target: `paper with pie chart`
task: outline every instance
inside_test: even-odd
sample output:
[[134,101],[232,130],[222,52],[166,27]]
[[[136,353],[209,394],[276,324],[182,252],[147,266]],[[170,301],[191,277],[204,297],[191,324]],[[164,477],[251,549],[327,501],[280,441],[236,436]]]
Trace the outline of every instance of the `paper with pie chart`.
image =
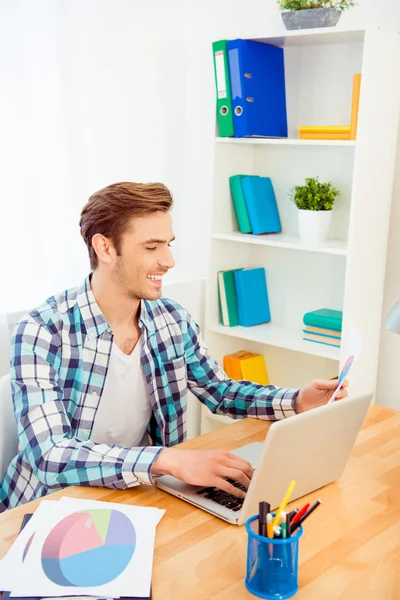
[[31,526],[23,545],[20,549],[21,567],[19,575],[12,587],[12,596],[73,596],[84,595],[101,597],[148,596],[150,591],[155,532],[156,526],[164,512],[157,509],[92,501],[66,500],[57,502],[58,510],[49,511],[45,526],[43,511],[35,532]]
[[343,355],[345,356],[344,362],[341,367],[340,373],[338,379],[338,386],[327,404],[334,402],[341,387],[345,379],[347,378],[354,363],[360,354],[362,347],[362,338],[360,333],[354,325],[350,325],[348,335],[344,345]]

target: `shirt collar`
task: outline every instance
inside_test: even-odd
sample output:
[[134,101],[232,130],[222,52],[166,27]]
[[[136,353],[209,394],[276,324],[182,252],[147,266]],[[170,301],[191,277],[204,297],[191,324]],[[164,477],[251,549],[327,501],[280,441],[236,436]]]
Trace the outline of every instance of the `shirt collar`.
[[[99,336],[110,327],[110,326],[97,303],[91,288],[90,281],[91,275],[88,275],[78,290],[78,295],[77,300],[89,338]],[[146,300],[141,300],[140,306],[139,325],[142,323],[150,333],[153,331],[154,327],[148,308]]]
[[90,285],[90,274],[84,281],[78,291],[78,295],[77,300],[89,338],[92,337],[98,337],[106,330],[109,325],[96,301]]

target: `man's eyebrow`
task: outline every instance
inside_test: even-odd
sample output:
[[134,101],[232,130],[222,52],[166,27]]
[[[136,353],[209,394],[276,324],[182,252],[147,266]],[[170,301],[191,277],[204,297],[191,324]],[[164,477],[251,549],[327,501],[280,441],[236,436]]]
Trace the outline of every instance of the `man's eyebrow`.
[[174,237],[170,239],[170,241],[164,239],[152,238],[141,243],[143,244],[141,245],[154,244],[170,243],[172,242],[176,239],[175,236]]

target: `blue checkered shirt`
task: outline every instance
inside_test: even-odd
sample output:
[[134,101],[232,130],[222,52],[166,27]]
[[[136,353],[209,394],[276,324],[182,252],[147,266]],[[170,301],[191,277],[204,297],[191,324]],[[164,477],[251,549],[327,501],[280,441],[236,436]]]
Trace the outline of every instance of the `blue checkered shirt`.
[[71,289],[50,298],[41,306],[31,312],[16,325],[12,341],[11,382],[19,439],[19,452],[11,463],[0,486],[0,511],[43,496],[50,492],[70,485],[103,486],[115,489],[125,489],[142,483],[153,484],[151,469],[157,456],[164,446],[173,446],[186,439],[186,417],[187,389],[192,392],[214,413],[228,415],[235,419],[247,416],[275,420],[294,415],[294,399],[298,390],[279,388],[230,379],[209,354],[203,342],[199,327],[185,309],[175,302],[164,298],[154,301],[141,300],[139,324],[143,340],[141,358],[152,408],[152,416],[148,428],[148,446],[129,448],[92,442],[90,436],[104,387],[113,343],[113,334],[92,293],[89,276],[80,288]]

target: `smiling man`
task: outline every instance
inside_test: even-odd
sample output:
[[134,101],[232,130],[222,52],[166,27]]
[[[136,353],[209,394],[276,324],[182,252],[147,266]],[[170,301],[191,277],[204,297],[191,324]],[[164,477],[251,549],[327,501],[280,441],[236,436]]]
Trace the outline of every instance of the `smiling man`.
[[[19,453],[11,462],[0,488],[0,511],[40,497],[69,485],[102,486],[121,490],[142,483],[152,484],[156,475],[170,474],[190,484],[216,486],[237,496],[244,494],[227,480],[236,480],[248,487],[253,472],[250,463],[223,450],[185,450],[173,447],[185,439],[187,390],[191,390],[211,411],[236,418],[251,417],[277,420],[327,403],[337,385],[336,381],[314,381],[301,390],[280,388],[229,379],[205,347],[198,325],[182,306],[162,296],[162,276],[174,266],[170,245],[174,238],[170,211],[173,197],[163,184],[127,183],[112,184],[93,194],[82,211],[80,222],[81,233],[89,252],[91,273],[81,286],[51,297],[17,324],[13,338],[11,366],[11,380],[19,437]],[[337,397],[343,398],[347,393],[344,388]]]

